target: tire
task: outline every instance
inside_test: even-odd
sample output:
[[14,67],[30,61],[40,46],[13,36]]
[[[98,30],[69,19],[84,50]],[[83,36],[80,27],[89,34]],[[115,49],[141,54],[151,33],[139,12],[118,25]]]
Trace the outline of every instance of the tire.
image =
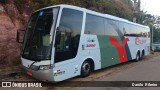
[[138,51],[136,57],[135,61],[139,61],[140,59],[140,53]]
[[144,54],[145,55],[144,51],[142,51],[141,60],[145,59],[144,58]]
[[81,75],[82,77],[86,77],[89,76],[92,70],[91,63],[89,60],[85,60],[87,61],[84,61],[81,67]]

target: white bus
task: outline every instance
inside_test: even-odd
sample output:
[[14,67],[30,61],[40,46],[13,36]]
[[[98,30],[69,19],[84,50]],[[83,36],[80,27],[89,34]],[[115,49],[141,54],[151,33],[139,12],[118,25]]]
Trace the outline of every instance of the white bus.
[[149,27],[134,23],[127,20],[116,17],[111,15],[95,12],[87,9],[74,6],[70,5],[55,5],[57,6],[52,6],[40,9],[34,12],[31,17],[26,28],[23,43],[22,55],[21,58],[23,67],[27,74],[33,77],[42,81],[51,81],[56,82],[64,80],[80,75],[84,77],[90,75],[91,71],[100,69],[117,64],[126,62],[132,60],[139,60],[150,53],[150,31]]

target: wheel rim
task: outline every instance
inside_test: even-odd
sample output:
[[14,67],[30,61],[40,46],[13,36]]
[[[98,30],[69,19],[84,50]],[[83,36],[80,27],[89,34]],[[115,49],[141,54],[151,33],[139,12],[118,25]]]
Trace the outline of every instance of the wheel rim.
[[84,73],[86,73],[86,74],[90,72],[90,64],[89,63],[85,63],[82,68],[83,68]]

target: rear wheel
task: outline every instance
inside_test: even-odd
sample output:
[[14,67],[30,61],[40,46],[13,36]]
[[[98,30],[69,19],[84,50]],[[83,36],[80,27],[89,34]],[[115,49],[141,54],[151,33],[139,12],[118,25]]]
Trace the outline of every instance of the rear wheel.
[[137,52],[136,59],[136,61],[139,61],[140,59],[140,52]]
[[89,60],[87,60],[83,62],[81,69],[81,76],[84,77],[89,76],[89,74],[90,74],[92,70],[91,63]]
[[145,55],[144,51],[142,51],[141,59],[144,59],[144,55]]

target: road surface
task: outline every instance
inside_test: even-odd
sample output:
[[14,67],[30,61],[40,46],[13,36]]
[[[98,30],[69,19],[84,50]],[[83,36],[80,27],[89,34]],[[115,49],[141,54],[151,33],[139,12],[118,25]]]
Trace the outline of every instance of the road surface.
[[[104,77],[100,79],[94,80],[97,81],[160,81],[160,56],[156,56],[158,57],[155,57],[150,60],[143,61],[141,62],[140,60],[140,64],[139,64],[134,67],[130,67],[132,68],[127,69],[115,74],[109,75],[111,76]],[[92,88],[86,87],[88,88],[83,87],[81,88],[72,88],[73,90],[77,89],[75,90],[160,90],[160,87],[122,87],[124,88],[120,87],[113,87],[115,88],[107,87],[97,87]]]

